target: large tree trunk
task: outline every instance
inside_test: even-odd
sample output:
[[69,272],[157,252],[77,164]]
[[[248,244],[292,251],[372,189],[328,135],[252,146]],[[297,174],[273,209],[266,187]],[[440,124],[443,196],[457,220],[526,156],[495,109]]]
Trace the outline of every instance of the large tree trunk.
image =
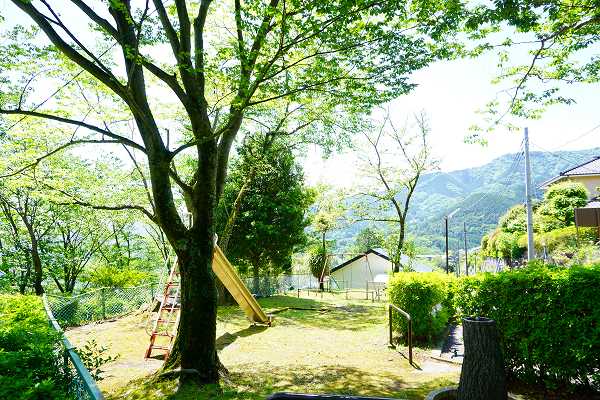
[[[217,296],[215,276],[212,271],[213,240],[193,240],[189,241],[190,251],[186,254],[179,255],[181,278],[181,314],[177,341],[174,347],[172,360],[169,360],[169,365],[178,359],[183,370],[196,370],[198,375],[188,377],[199,383],[214,383],[218,381],[218,358],[215,345],[216,337]],[[188,376],[181,376],[184,380]]]
[[165,364],[166,369],[180,366],[183,371],[194,371],[192,374],[182,374],[179,381],[183,384],[190,382],[205,384],[219,383],[219,363],[216,347],[217,293],[216,278],[212,270],[212,264],[214,248],[214,213],[216,202],[215,180],[216,172],[216,151],[214,142],[206,142],[199,146],[199,161],[198,178],[191,201],[193,220],[193,225],[180,239],[170,238],[178,257],[180,276],[180,320],[177,334],[170,357]]
[[507,400],[507,391],[503,358],[500,346],[499,337],[495,321],[487,318],[476,317],[472,318],[463,318],[463,335],[465,351],[457,397],[460,400]]

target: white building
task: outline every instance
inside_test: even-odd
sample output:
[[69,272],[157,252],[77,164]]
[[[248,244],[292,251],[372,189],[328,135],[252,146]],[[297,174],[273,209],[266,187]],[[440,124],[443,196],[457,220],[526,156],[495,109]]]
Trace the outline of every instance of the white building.
[[[389,275],[393,270],[393,266],[387,253],[382,249],[369,249],[366,253],[358,255],[332,268],[330,272],[331,282],[332,288],[336,288],[367,289],[367,285],[386,285]],[[408,256],[402,255],[402,264],[412,264],[412,269],[418,272],[432,272],[432,267],[417,260],[410,260]]]

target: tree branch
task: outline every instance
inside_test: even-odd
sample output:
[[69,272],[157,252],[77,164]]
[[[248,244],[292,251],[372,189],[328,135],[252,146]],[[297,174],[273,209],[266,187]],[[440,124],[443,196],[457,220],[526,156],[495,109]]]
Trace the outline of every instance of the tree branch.
[[106,129],[101,128],[84,122],[45,113],[35,111],[19,110],[10,110],[0,109],[0,114],[15,115],[27,115],[56,121],[68,124],[75,125],[97,132],[114,139],[118,142],[137,149],[145,153],[146,153],[146,149],[141,145],[132,140],[119,135],[117,135]]

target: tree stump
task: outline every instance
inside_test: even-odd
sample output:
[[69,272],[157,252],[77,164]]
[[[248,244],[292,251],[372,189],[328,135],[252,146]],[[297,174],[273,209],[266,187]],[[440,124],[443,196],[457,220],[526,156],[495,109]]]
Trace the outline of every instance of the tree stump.
[[498,332],[495,321],[487,318],[479,317],[463,318],[464,358],[461,373],[457,399],[462,400],[507,400],[507,391],[503,357],[500,346]]

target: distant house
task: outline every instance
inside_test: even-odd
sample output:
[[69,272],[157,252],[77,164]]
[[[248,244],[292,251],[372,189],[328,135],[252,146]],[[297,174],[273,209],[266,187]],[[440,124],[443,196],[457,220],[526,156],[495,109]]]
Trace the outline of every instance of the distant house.
[[568,181],[572,181],[581,183],[585,185],[590,195],[590,200],[598,195],[597,188],[600,187],[600,156],[597,156],[592,159],[584,163],[562,172],[557,176],[550,179],[542,183],[540,187],[546,190],[552,185],[559,182]]
[[[382,249],[370,249],[366,252],[358,255],[332,268],[330,272],[333,287],[345,288],[360,289],[366,289],[368,284],[373,284],[386,285],[389,274],[393,271],[393,266],[387,253]],[[412,260],[412,268],[418,272],[432,272],[432,267],[417,260]],[[402,255],[402,263],[408,264],[410,260],[408,256]]]

